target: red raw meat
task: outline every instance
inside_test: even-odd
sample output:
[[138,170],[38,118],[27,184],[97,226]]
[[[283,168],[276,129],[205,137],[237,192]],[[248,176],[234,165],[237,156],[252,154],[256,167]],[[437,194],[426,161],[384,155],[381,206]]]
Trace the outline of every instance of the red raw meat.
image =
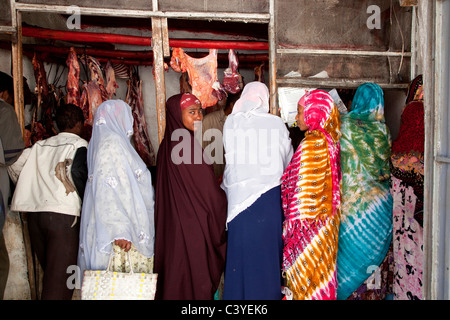
[[80,106],[83,110],[85,118],[85,125],[92,126],[93,121],[95,112],[99,105],[103,102],[109,99],[108,93],[105,86],[105,83],[101,66],[97,59],[91,56],[85,56],[81,59],[87,62],[90,72],[90,81],[82,85],[82,93],[81,97]]
[[255,76],[254,80],[257,81],[265,83],[264,76],[264,61],[261,65],[254,68]]
[[75,50],[73,47],[71,47],[66,62],[66,64],[69,68],[67,80],[67,102],[75,105],[80,106],[80,99],[79,80],[80,68]]
[[46,78],[46,72],[42,61],[38,60],[35,52],[32,61],[33,66],[36,84],[35,92],[37,93],[37,107],[34,116],[33,122],[39,120],[38,118],[40,114],[41,105],[43,98],[43,96],[47,96],[49,91],[48,84]]
[[95,112],[99,105],[105,100],[103,99],[100,87],[95,81],[91,81],[82,85],[82,89],[81,104],[85,118],[85,124],[92,126]]
[[56,100],[54,94],[50,92],[50,87],[46,78],[46,73],[43,62],[38,59],[36,54],[34,54],[32,61],[36,83],[35,91],[37,94],[37,104],[31,122],[31,133],[30,140],[33,145],[37,141],[44,139],[56,134],[56,130],[53,125],[53,114],[56,109]]
[[106,80],[107,82],[106,89],[108,96],[110,100],[114,94],[115,95],[117,87],[118,88],[119,87],[115,79],[115,72],[110,62],[111,61],[108,61],[105,68]]
[[31,134],[31,144],[35,144],[38,141],[48,138],[47,132],[42,123],[36,121],[33,127],[33,130]]
[[24,134],[24,138],[25,148],[27,148],[31,146],[32,146],[31,135],[31,131],[29,129],[25,128]]
[[135,148],[137,152],[148,167],[156,165],[155,154],[149,136],[144,111],[144,105],[142,87],[142,81],[138,78],[137,74],[134,74],[131,79],[127,80],[128,88],[127,96],[125,101],[130,105],[134,119],[133,126],[133,140]]
[[237,94],[242,88],[242,79],[241,75],[237,72],[238,66],[238,60],[236,55],[233,49],[230,49],[228,57],[229,61],[229,67],[224,70],[223,86],[228,93]]
[[202,58],[193,58],[188,55],[180,48],[174,48],[172,54],[170,64],[173,70],[177,72],[188,72],[189,78],[189,83],[192,88],[192,93],[202,102],[202,108],[206,108],[215,105],[218,100],[218,96],[222,96],[221,85],[217,78],[217,57],[218,49],[210,49],[208,55]]

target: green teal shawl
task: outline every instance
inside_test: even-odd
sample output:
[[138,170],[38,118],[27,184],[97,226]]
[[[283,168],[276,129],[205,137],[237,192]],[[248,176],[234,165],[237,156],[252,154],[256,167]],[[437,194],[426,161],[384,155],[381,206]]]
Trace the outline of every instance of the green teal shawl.
[[342,173],[341,196],[341,222],[339,231],[337,265],[337,299],[347,299],[371,274],[382,262],[389,248],[392,237],[392,209],[393,203],[389,188],[390,170],[389,164],[391,145],[390,135],[384,119],[384,103],[383,90],[375,83],[366,83],[357,88],[350,113],[341,115],[341,167]]

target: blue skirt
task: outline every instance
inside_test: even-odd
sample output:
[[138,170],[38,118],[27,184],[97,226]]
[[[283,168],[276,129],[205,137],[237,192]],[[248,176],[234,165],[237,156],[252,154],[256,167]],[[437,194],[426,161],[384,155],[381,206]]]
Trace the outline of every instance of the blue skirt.
[[281,270],[283,243],[282,238],[282,229],[283,213],[281,205],[281,188],[278,186],[271,189],[262,195],[250,207],[243,211],[228,224],[228,235],[223,297],[224,300],[280,300],[282,296],[281,291],[282,281]]

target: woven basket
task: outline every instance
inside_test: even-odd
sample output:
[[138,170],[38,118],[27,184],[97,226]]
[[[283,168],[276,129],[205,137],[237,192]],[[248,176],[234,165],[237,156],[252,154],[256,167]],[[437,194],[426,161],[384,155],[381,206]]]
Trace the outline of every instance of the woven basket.
[[155,296],[157,280],[157,274],[135,273],[133,271],[131,258],[128,251],[127,254],[131,269],[129,273],[125,272],[119,272],[111,271],[112,259],[112,253],[109,260],[108,267],[106,270],[85,270],[83,280],[81,291],[81,300],[153,300]]

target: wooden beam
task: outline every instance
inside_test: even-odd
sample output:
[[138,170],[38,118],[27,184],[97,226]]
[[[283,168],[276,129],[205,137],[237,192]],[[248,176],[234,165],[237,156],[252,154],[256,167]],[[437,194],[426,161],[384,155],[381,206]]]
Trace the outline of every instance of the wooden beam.
[[327,49],[316,49],[300,48],[295,49],[277,49],[277,54],[288,54],[311,55],[315,54],[326,55],[340,55],[363,56],[399,56],[410,57],[412,52],[403,52],[381,51],[354,50]]
[[409,83],[380,83],[374,80],[366,79],[345,79],[313,78],[283,78],[277,78],[277,84],[280,86],[291,86],[309,88],[356,88],[360,85],[369,82],[376,82],[381,88],[390,89],[404,89],[408,87]]
[[152,0],[152,9],[153,11],[157,11],[159,10],[158,7],[158,0]]
[[269,5],[270,20],[268,28],[269,40],[269,89],[270,95],[269,99],[270,113],[276,115],[278,114],[277,91],[277,83],[276,74],[277,70],[276,59],[276,49],[277,45],[276,38],[275,15],[275,0],[270,0]]
[[163,49],[164,57],[169,57],[171,56],[170,47],[169,34],[168,29],[168,25],[167,18],[162,18],[160,19],[161,23],[161,31],[162,45]]
[[[20,127],[22,132],[22,136],[25,142],[24,111],[23,73],[23,62],[22,39],[22,18],[21,13],[15,10],[15,1],[11,1],[11,13],[13,25],[16,31],[11,43],[13,75],[14,85],[14,105]],[[28,279],[31,299],[35,301],[38,297],[38,290],[36,284],[36,272],[31,245],[27,219],[25,214],[21,212],[22,229],[26,259],[27,263]]]
[[[229,12],[183,12],[168,11],[138,10],[108,8],[85,7],[79,6],[80,14],[85,15],[121,17],[150,18],[157,17],[161,18],[178,19],[210,20],[227,21],[247,22],[256,23],[269,23],[270,15],[266,13],[251,13]],[[25,12],[45,12],[67,14],[71,12],[71,6],[65,5],[28,4],[26,3],[16,3],[16,9]]]
[[165,85],[164,62],[164,54],[162,34],[161,25],[161,18],[151,18],[152,27],[153,47],[154,71],[155,80],[156,98],[157,117],[158,129],[158,134],[159,142],[160,144],[164,136],[165,128],[165,122],[166,118],[165,109],[166,96],[165,95]]
[[[17,22],[17,32],[15,36],[12,41],[12,62],[14,86],[14,103],[15,111],[17,115],[18,121],[22,131],[22,135],[25,141],[24,114],[24,103],[23,80],[23,60],[22,62],[23,54],[22,48],[21,17],[21,13],[17,12],[16,20]],[[15,15],[15,12],[11,13]]]
[[15,35],[16,31],[16,28],[12,26],[0,26],[0,34],[14,35]]

